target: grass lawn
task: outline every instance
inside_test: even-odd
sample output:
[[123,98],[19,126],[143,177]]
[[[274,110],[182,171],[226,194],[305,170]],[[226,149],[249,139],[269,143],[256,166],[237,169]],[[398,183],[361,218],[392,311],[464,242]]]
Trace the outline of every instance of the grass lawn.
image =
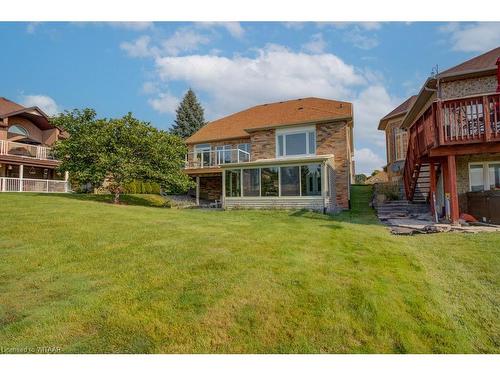
[[466,234],[449,233],[408,237],[391,236],[386,228],[378,224],[367,203],[371,191],[365,187],[353,187],[353,210],[333,217],[305,212],[184,210],[126,205],[114,206],[76,195],[0,194],[0,349],[6,352],[19,348],[58,347],[63,352],[199,353],[324,353],[453,353],[500,352],[500,233]]

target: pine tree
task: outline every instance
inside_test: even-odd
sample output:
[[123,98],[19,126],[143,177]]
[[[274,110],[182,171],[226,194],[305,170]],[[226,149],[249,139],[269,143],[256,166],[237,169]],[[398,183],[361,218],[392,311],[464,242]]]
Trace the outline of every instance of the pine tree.
[[187,92],[176,110],[176,118],[174,126],[172,128],[171,133],[185,139],[190,136],[203,126],[205,125],[204,110],[197,98],[193,90],[190,88]]

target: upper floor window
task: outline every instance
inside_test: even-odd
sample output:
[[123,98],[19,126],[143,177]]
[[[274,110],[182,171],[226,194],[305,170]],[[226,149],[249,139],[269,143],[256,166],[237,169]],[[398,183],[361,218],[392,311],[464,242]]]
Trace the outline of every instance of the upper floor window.
[[19,125],[13,125],[8,128],[8,133],[10,133],[23,136],[26,137],[30,136],[29,135],[28,131],[23,127]]
[[406,158],[406,155],[408,143],[408,136],[407,131],[404,130],[399,128],[395,128],[394,131],[394,161],[403,160]]
[[307,127],[309,128],[304,128],[292,130],[278,130],[276,133],[276,153],[278,157],[283,157],[307,155],[314,155],[316,152],[316,132],[314,127]]

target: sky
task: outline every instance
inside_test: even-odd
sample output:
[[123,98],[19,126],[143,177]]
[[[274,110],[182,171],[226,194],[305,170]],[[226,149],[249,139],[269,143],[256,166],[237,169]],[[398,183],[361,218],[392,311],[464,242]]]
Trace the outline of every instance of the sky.
[[156,22],[19,23],[2,22],[0,26],[2,53],[0,60],[0,95],[28,106],[37,105],[51,115],[76,108],[94,108],[100,117],[119,117],[129,112],[161,129],[169,129],[174,120],[176,106],[189,87],[195,91],[204,107],[206,120],[210,121],[257,104],[311,96],[352,102],[354,107],[355,160],[357,173],[369,173],[385,164],[385,140],[383,132],[377,130],[378,120],[410,96],[417,93],[435,66],[441,71],[500,45],[500,23],[441,23],[419,22],[354,23],[226,22],[202,23]]

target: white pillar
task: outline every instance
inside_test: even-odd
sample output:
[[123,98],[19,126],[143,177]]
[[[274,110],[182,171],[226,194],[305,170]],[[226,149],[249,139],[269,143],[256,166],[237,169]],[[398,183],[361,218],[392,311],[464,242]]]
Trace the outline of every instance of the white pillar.
[[222,177],[221,175],[222,181],[222,189],[221,206],[223,208],[225,208],[225,197],[226,193],[225,186],[225,176],[226,178],[225,168],[222,172]]
[[24,165],[21,164],[19,167],[19,180],[20,178],[19,187],[19,191],[22,192],[23,190],[23,185],[24,169]]
[[68,192],[68,186],[69,172],[67,171],[65,171],[64,178],[65,183],[64,187],[64,191],[67,192]]
[[199,196],[200,192],[200,177],[198,176],[196,176],[196,205],[199,206],[200,204]]
[[321,172],[322,176],[321,181],[322,185],[321,190],[322,188],[323,206],[323,210],[325,214],[328,208],[327,203],[327,197],[328,199],[327,192],[328,188],[327,171],[327,164],[325,160],[322,165]]

